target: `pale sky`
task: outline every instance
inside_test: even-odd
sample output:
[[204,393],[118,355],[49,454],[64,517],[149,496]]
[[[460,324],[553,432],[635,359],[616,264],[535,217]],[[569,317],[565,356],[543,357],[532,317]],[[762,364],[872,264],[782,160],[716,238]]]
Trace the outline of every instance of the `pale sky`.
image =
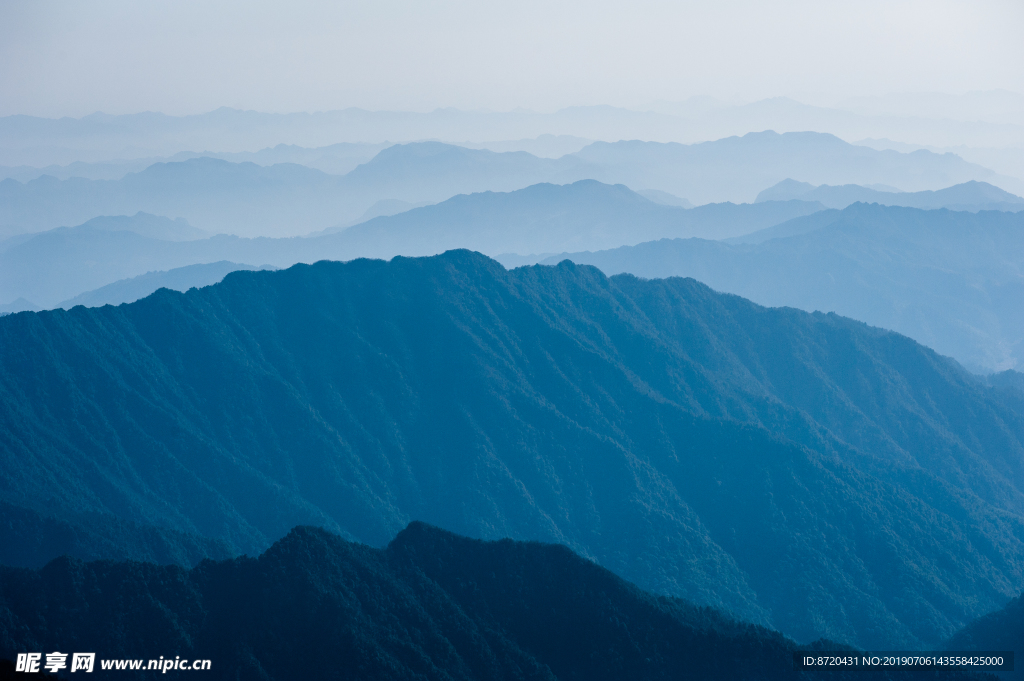
[[96,111],[127,113],[150,110],[174,114],[200,113],[224,106],[273,112],[311,111],[355,107],[425,111],[440,107],[505,110],[521,107],[548,112],[569,105],[607,104],[643,108],[651,102],[707,95],[738,102],[783,95],[811,102],[896,92],[960,92],[999,89],[1024,93],[1024,1],[747,1],[713,2],[602,1],[430,2],[387,1],[357,2],[76,1],[0,0],[0,115],[79,116]]

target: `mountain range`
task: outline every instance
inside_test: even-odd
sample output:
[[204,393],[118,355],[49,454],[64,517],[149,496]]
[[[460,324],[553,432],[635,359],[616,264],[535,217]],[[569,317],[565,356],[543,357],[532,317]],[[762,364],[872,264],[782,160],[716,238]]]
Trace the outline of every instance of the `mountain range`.
[[873,203],[927,209],[947,208],[952,210],[976,212],[981,210],[1016,211],[1024,210],[1024,199],[985,182],[972,181],[935,191],[903,192],[890,188],[881,189],[854,185],[833,186],[823,185],[816,187],[808,183],[787,179],[757,194],[757,201],[783,201],[796,199],[821,203],[829,208],[842,209],[856,202]]
[[340,142],[435,140],[470,141],[535,139],[543,135],[567,135],[606,141],[635,139],[689,142],[717,139],[754,130],[800,131],[825,129],[845,139],[888,138],[936,146],[1001,147],[1024,145],[1019,105],[994,104],[990,93],[969,93],[952,102],[917,102],[911,106],[854,108],[814,106],[779,97],[739,105],[701,96],[678,102],[658,102],[645,112],[607,106],[576,106],[549,113],[519,110],[507,112],[462,111],[448,108],[425,112],[347,110],[309,113],[273,114],[224,108],[196,115],[172,116],[152,112],[123,115],[94,114],[77,118],[50,119],[28,116],[0,117],[0,164],[42,166],[83,161],[105,161],[132,153],[138,156],[168,156],[184,150],[205,149],[234,152],[272,147],[281,143],[315,148]]
[[252,236],[290,236],[304,234],[353,221],[379,200],[394,199],[410,202],[438,202],[460,193],[489,190],[510,191],[541,181],[575,180],[590,175],[583,162],[571,156],[559,160],[541,159],[524,152],[497,153],[429,142],[391,146],[343,176],[331,175],[299,164],[283,163],[266,166],[207,158],[156,164],[117,180],[56,179],[44,176],[23,184],[11,179],[0,182],[0,228],[12,233],[32,232],[81,223],[94,216],[143,212],[180,217],[207,231]]
[[606,182],[622,183],[634,188],[663,190],[686,198],[697,204],[726,201],[752,201],[759,192],[788,178],[798,177],[816,184],[885,184],[912,191],[945,187],[973,180],[995,180],[995,173],[953,155],[880,151],[850,144],[830,134],[811,132],[778,133],[767,131],[690,145],[633,141],[611,143],[597,142],[586,147],[574,156],[602,170],[591,177]]
[[[145,678],[128,670],[103,673],[103,661],[113,659],[167,659],[171,668],[205,659],[211,662],[203,677],[219,679],[498,680],[502,679],[571,680],[665,679],[679,677],[775,680],[813,678],[793,669],[793,653],[801,648],[776,632],[734,620],[714,610],[644,592],[561,546],[508,541],[480,542],[416,522],[403,529],[383,550],[352,543],[317,528],[297,527],[258,557],[204,563],[192,570],[144,563],[91,562],[62,558],[37,571],[0,568],[0,655],[12,659],[25,651],[98,651],[93,674]],[[920,679],[918,671],[847,671],[824,676],[829,679]],[[983,677],[954,671],[943,676],[953,681]],[[802,650],[836,649],[836,645],[820,642]]]
[[0,166],[0,179],[13,179],[24,183],[46,175],[61,180],[80,178],[95,180],[118,180],[130,173],[138,173],[157,163],[178,162],[200,158],[212,158],[238,163],[249,162],[264,166],[286,163],[301,165],[335,175],[346,174],[360,164],[371,160],[376,153],[392,145],[386,142],[377,144],[340,143],[316,148],[307,148],[286,144],[280,144],[253,152],[221,152],[207,151],[201,152],[181,151],[170,156],[122,159],[113,159],[97,162],[76,161],[63,165],[50,165],[42,168],[29,166],[6,167]]
[[[723,237],[750,232],[822,209],[821,204],[798,201],[707,205],[689,210],[655,203],[623,187],[583,181],[568,185],[539,185],[508,193],[489,192],[455,197],[441,203],[371,220],[360,225],[309,238],[247,239],[223,235],[197,240],[198,231],[186,222],[136,213],[135,217],[97,218],[75,228],[60,228],[37,234],[20,235],[0,242],[0,302],[23,298],[37,306],[52,307],[101,287],[146,273],[222,261],[270,264],[279,267],[326,258],[345,260],[363,256],[428,255],[467,246],[495,256],[520,249],[525,254],[542,254],[576,248],[590,249],[638,243],[651,238],[687,236]],[[394,206],[377,204],[376,210],[388,211]],[[210,283],[200,278],[195,285]]]
[[[507,270],[481,255],[458,250],[432,258],[301,265],[277,272],[233,272],[217,285],[181,293],[164,289],[131,305],[15,314],[0,318],[0,502],[30,518],[26,527],[71,530],[94,516],[128,523],[121,535],[97,523],[93,539],[64,545],[108,548],[107,558],[135,558],[137,549],[191,555],[209,539],[233,552],[259,553],[296,524],[319,525],[348,538],[380,547],[415,518],[473,537],[535,539],[561,543],[646,589],[719,607],[803,641],[824,638],[885,650],[935,645],[1024,589],[1024,393],[1014,379],[990,383],[905,337],[837,316],[764,308],[684,278],[646,281],[567,263]],[[19,565],[46,558],[38,551],[8,557]],[[139,533],[178,532],[144,543]],[[39,547],[60,546],[43,535]]]
[[734,240],[741,243],[726,243],[703,240],[665,240],[600,252],[563,254],[544,260],[550,265],[564,258],[597,266],[609,274],[627,272],[644,277],[692,276],[720,291],[741,295],[761,304],[835,312],[903,333],[983,373],[1024,366],[1024,329],[1019,311],[1024,308],[1024,213],[931,211],[856,203],[842,211],[827,211],[801,218]]
[[459,194],[488,191],[507,192],[543,182],[562,184],[587,179],[666,193],[696,204],[751,201],[762,190],[792,176],[824,184],[887,184],[920,191],[975,180],[994,180],[992,171],[967,163],[955,155],[882,151],[851,145],[831,135],[816,133],[775,133],[771,131],[691,145],[630,141],[590,144],[578,152],[555,159],[537,157],[522,151],[498,153],[433,142],[401,144],[388,147],[344,175],[332,175],[292,162],[266,166],[207,158],[157,164],[115,180],[57,179],[45,176],[23,183],[12,179],[0,181],[0,234],[12,235],[78,224],[99,215],[133,214],[139,211],[182,218],[207,232],[254,236],[296,236],[352,223],[380,200],[397,200],[410,203],[435,203]]
[[610,186],[590,179],[566,185],[539,184],[508,193],[489,192],[457,196],[441,203],[371,220],[337,232],[351,254],[381,258],[396,255],[430,255],[460,247],[493,255],[512,253],[523,255],[564,251],[566,244],[603,244],[608,247],[679,235],[718,239],[746,234],[824,209],[820,203],[801,201],[774,201],[757,204],[710,204],[688,209],[663,203],[672,199],[656,195],[660,204],[621,185]]

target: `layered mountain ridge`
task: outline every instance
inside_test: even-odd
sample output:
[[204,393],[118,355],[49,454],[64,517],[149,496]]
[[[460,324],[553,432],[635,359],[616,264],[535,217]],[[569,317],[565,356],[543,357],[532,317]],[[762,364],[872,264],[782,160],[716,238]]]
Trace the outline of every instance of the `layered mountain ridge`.
[[479,254],[457,251],[433,258],[319,263],[278,272],[233,272],[217,285],[181,294],[164,290],[132,305],[11,315],[0,319],[0,461],[7,473],[0,501],[58,520],[95,512],[222,542],[236,551],[259,552],[295,524],[320,525],[349,538],[381,546],[414,517],[479,538],[515,537],[563,543],[645,588],[721,607],[802,640],[826,637],[868,647],[930,646],[1022,590],[1024,548],[1024,407],[1017,387],[989,385],[905,337],[832,315],[765,309],[685,279],[645,281],[569,264],[508,270]]
[[903,333],[981,373],[1024,367],[1024,327],[1019,311],[1024,308],[1024,212],[983,211],[978,213],[857,204],[840,211],[830,210],[795,219],[726,243],[697,239],[665,240],[592,253],[566,253],[541,261],[551,265],[565,258],[599,267],[608,274],[627,272],[644,277],[692,276],[718,290],[744,296],[760,304],[835,312]]
[[829,208],[842,209],[859,202],[927,209],[947,208],[953,210],[976,212],[980,210],[991,210],[1016,212],[1024,209],[1024,199],[985,182],[971,181],[942,189],[913,192],[903,192],[890,187],[883,189],[853,185],[831,186],[827,185],[815,186],[811,184],[787,179],[759,193],[755,201],[783,201],[796,199],[819,202]]
[[456,195],[487,191],[507,192],[544,182],[563,184],[586,179],[672,194],[697,204],[752,201],[759,192],[791,176],[826,184],[898,184],[909,189],[931,189],[974,180],[998,181],[993,171],[951,155],[882,151],[851,145],[832,135],[809,132],[779,134],[769,131],[689,145],[637,141],[599,142],[558,158],[541,158],[522,151],[498,153],[437,142],[421,142],[391,145],[343,175],[334,175],[297,163],[279,163],[267,166],[206,157],[157,163],[117,179],[96,180],[42,176],[23,183],[10,179],[0,181],[0,236],[39,231],[80,223],[100,215],[134,214],[138,211],[183,218],[204,231],[245,236],[292,237],[354,222],[380,200],[436,203]]
[[195,240],[193,228],[185,222],[139,214],[133,217],[97,218],[74,228],[60,228],[34,235],[24,235],[0,242],[0,300],[22,298],[50,308],[90,290],[149,272],[223,261],[269,264],[280,267],[323,259],[347,260],[358,257],[392,257],[396,255],[433,255],[454,248],[468,247],[495,256],[519,249],[525,254],[557,252],[571,248],[593,249],[636,243],[655,238],[700,236],[718,238],[751,232],[820,210],[821,204],[799,201],[707,205],[690,210],[655,203],[623,186],[584,180],[568,185],[541,184],[506,193],[487,192],[456,196],[441,203],[390,216],[382,216],[353,227],[311,237],[245,239],[224,235]]
[[[560,546],[507,541],[484,542],[463,538],[416,521],[400,532],[384,550],[347,542],[318,528],[298,527],[258,557],[204,563],[190,571],[141,563],[92,562],[60,559],[35,572],[0,567],[0,658],[28,650],[97,650],[99,676],[103,659],[155,659],[160,652],[187,661],[207,659],[212,664],[203,677],[231,679],[538,679],[661,679],[671,677],[750,679],[801,679],[810,675],[792,670],[796,644],[773,631],[733,620],[716,611],[676,599],[652,596]],[[909,671],[828,673],[827,678],[891,679],[920,678]],[[149,678],[144,672],[116,671],[117,677]],[[944,677],[956,680],[981,677],[955,672]],[[807,650],[837,647],[821,641]]]

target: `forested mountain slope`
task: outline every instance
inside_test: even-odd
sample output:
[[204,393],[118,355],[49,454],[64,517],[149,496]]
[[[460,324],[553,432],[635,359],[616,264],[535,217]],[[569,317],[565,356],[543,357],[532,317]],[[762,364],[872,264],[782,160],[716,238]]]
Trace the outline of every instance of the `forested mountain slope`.
[[[466,539],[420,523],[412,523],[383,550],[347,542],[318,528],[298,527],[259,557],[204,563],[191,571],[142,563],[82,562],[61,558],[38,571],[0,569],[0,657],[36,650],[96,651],[96,675],[103,677],[100,659],[176,657],[187,661],[207,659],[212,663],[204,679],[324,679],[393,680],[512,679],[614,681],[625,679],[876,679],[921,678],[915,674],[853,671],[843,674],[801,673],[793,671],[794,642],[766,628],[745,624],[679,599],[652,596],[560,546],[507,541],[488,542]],[[117,678],[153,677],[115,670]],[[943,679],[979,678],[954,672]]]
[[378,546],[415,518],[472,536],[530,538],[562,543],[648,589],[723,607],[804,641],[822,636],[870,647],[933,645],[1024,588],[1024,405],[1015,387],[990,387],[955,364],[905,337],[841,317],[764,308],[685,279],[645,281],[569,264],[508,270],[481,255],[458,250],[434,258],[319,263],[278,272],[234,272],[217,285],[183,294],[164,290],[132,305],[10,315],[0,321],[0,501],[60,518],[95,512],[227,542],[237,550],[257,553],[296,524],[314,524]]

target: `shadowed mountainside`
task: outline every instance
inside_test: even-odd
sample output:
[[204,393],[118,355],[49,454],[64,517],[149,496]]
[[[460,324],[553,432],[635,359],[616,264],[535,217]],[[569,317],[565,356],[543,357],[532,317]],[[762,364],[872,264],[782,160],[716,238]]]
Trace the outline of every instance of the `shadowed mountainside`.
[[316,264],[277,272],[234,272],[215,286],[179,293],[163,290],[133,305],[12,315],[0,319],[0,501],[61,519],[91,511],[224,541],[238,551],[257,552],[296,524],[313,524],[380,546],[414,517],[472,536],[532,538],[563,543],[645,588],[723,607],[805,641],[822,636],[867,646],[933,645],[1024,587],[1024,405],[1016,387],[988,385],[908,338],[835,316],[763,308],[684,279],[644,281],[569,264],[508,270],[478,254],[459,251],[432,258]]
[[[1024,649],[1024,597],[1018,596],[1010,601],[1005,607],[985,615],[970,623],[952,637],[944,646],[948,650],[981,651],[1015,651],[1019,655]],[[1000,679],[1024,679],[1024,671],[1019,661],[1015,661],[1015,672],[999,672]]]
[[[484,542],[463,538],[420,523],[411,523],[384,550],[347,542],[318,528],[298,527],[256,559],[245,557],[218,563],[207,561],[191,571],[142,563],[82,562],[63,558],[38,571],[0,569],[0,656],[35,650],[97,651],[97,669],[104,658],[156,658],[159,654],[212,661],[204,677],[222,679],[475,679],[600,680],[685,678],[696,679],[897,679],[922,677],[906,672],[799,673],[792,668],[795,643],[770,630],[730,619],[715,610],[648,594],[560,546],[508,541]],[[981,678],[954,672],[943,679]],[[117,677],[144,677],[119,670]]]

